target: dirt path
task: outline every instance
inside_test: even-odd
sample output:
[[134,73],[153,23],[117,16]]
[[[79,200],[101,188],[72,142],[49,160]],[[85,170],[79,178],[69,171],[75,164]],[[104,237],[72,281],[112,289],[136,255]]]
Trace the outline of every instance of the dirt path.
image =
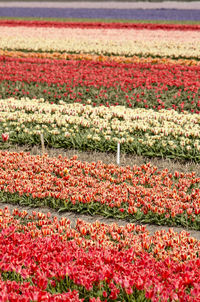
[[35,7],[42,8],[40,7],[50,8],[73,8],[100,9],[98,8],[105,9],[200,9],[200,1],[184,2],[177,1],[151,2],[132,2],[114,1],[96,2],[78,1],[72,2],[74,1],[64,2],[50,2],[46,1],[42,2],[36,1],[31,2],[21,1],[14,1],[10,2],[4,1],[0,1],[0,7]]
[[[91,223],[97,220],[103,223],[109,224],[116,223],[119,225],[123,226],[127,224],[127,221],[123,220],[107,218],[100,216],[93,216],[78,214],[70,212],[60,213],[52,209],[45,207],[44,207],[30,208],[32,207],[14,205],[7,203],[1,203],[0,201],[0,208],[3,209],[7,206],[11,213],[13,209],[17,208],[21,211],[25,210],[30,214],[32,214],[32,211],[40,212],[45,213],[50,212],[53,218],[55,216],[60,219],[63,217],[65,217],[71,221],[71,225],[74,229],[76,222],[78,218],[87,222]],[[200,240],[200,231],[191,230],[179,227],[173,227],[174,231],[179,232],[183,231],[184,230],[190,233],[191,236],[199,240]],[[166,226],[151,225],[147,224],[146,223],[146,227],[150,234],[151,235],[153,235],[155,231],[162,230],[167,230],[170,228]]]

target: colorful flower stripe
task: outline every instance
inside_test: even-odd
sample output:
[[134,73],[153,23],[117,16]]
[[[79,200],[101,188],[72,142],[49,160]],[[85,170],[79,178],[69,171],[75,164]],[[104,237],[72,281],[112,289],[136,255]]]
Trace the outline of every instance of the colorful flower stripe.
[[72,228],[70,220],[64,217],[59,220],[55,216],[52,220],[50,212],[46,214],[39,212],[32,211],[32,214],[28,215],[27,211],[19,211],[18,209],[14,209],[12,215],[10,212],[6,207],[4,210],[0,210],[0,229],[8,228],[12,225],[15,225],[15,232],[30,232],[32,238],[49,236],[50,235],[59,234],[62,240],[74,240],[80,247],[87,248],[93,246],[100,247],[108,250],[111,248],[119,251],[123,249],[133,248],[137,252],[149,252],[156,260],[164,260],[169,257],[178,262],[184,262],[193,259],[199,258],[200,250],[200,241],[190,236],[190,233],[183,231],[179,233],[175,232],[173,229],[157,231],[152,235],[149,234],[145,226],[129,223],[124,226],[120,226],[115,223],[110,224],[100,223],[98,220],[93,223],[89,223],[79,219],[76,222],[75,228]]
[[200,25],[196,24],[195,25],[187,24],[171,24],[137,23],[118,23],[114,22],[110,23],[102,22],[65,22],[41,20],[12,20],[8,19],[8,20],[1,19],[0,22],[0,26],[9,26],[13,27],[16,26],[16,27],[20,26],[31,27],[45,27],[68,28],[90,28],[119,29],[136,29],[167,30],[192,31],[196,31],[200,30]]
[[0,126],[3,132],[9,132],[11,143],[29,143],[38,144],[40,133],[44,133],[46,143],[50,146],[57,147],[75,147],[79,149],[92,149],[103,151],[116,150],[116,142],[122,142],[122,151],[153,156],[165,156],[199,160],[200,143],[200,116],[197,114],[180,114],[173,110],[163,110],[156,112],[152,110],[140,109],[131,109],[119,106],[109,108],[102,106],[96,108],[90,105],[74,104],[66,104],[61,101],[59,105],[54,104],[50,104],[42,99],[38,100],[23,99],[19,100],[12,99],[0,100]]
[[58,39],[63,39],[63,36],[69,39],[80,39],[84,41],[89,37],[90,40],[96,39],[102,41],[103,43],[111,41],[112,42],[124,42],[128,43],[130,39],[130,41],[134,42],[146,40],[151,41],[152,39],[154,43],[158,41],[167,42],[173,42],[186,43],[192,42],[195,47],[195,43],[200,43],[199,32],[197,31],[187,31],[187,42],[185,32],[177,30],[171,31],[169,36],[168,31],[158,30],[155,31],[147,29],[108,29],[104,29],[76,28],[58,28],[50,27],[46,28],[40,27],[9,27],[5,26],[1,27],[1,31],[2,37],[15,36],[20,39],[23,34],[24,38],[33,39],[37,38],[54,40]]
[[[84,226],[84,222],[79,221],[77,227],[78,231],[71,229],[69,221],[63,218],[59,221],[55,218],[51,220],[45,215],[41,213],[29,215],[24,211],[20,213],[16,208],[11,215],[6,208],[1,214],[0,252],[1,256],[0,266],[1,270],[0,288],[3,301],[80,301],[98,302],[111,300],[115,301],[140,300],[145,301],[161,299],[163,301],[173,300],[188,301],[197,301],[199,294],[200,271],[199,266],[200,262],[198,256],[199,242],[183,233],[178,236],[171,230],[167,233],[161,235],[161,242],[158,243],[160,234],[155,235],[154,241],[138,228],[131,224],[121,229],[116,225],[108,226],[97,223]],[[177,262],[177,258],[173,259],[173,254],[162,260],[156,260],[150,251],[148,245],[155,245],[159,251],[166,248],[166,254],[173,249],[175,254],[180,256],[182,262]],[[131,247],[113,247],[112,241],[117,241],[120,236],[135,239],[135,244]],[[107,231],[112,238],[110,246],[105,246]],[[90,227],[92,231],[90,240],[83,238]],[[185,248],[184,252],[176,243],[180,238]],[[188,252],[190,256],[194,247],[193,259],[185,261]],[[101,239],[96,236],[97,230],[105,236]],[[167,242],[164,247],[162,235]]]
[[80,102],[86,104],[89,98],[92,105],[124,105],[129,107],[150,108],[159,110],[163,108],[172,109],[179,111],[187,110],[191,112],[199,113],[199,106],[200,70],[199,66],[187,66],[162,64],[140,63],[125,64],[112,61],[100,62],[84,60],[79,61],[69,60],[56,60],[29,58],[18,58],[0,57],[0,97],[6,99],[13,96],[20,98],[28,95],[31,98],[43,98],[48,101],[57,103],[61,98],[65,103]]
[[180,114],[173,110],[163,110],[156,112],[152,110],[140,109],[129,109],[122,106],[118,106],[109,108],[102,106],[96,108],[90,105],[85,106],[81,104],[66,104],[62,101],[57,105],[55,104],[43,103],[44,99],[38,100],[30,100],[25,98],[19,101],[14,99],[0,100],[0,127],[3,132],[10,132],[10,139],[12,143],[29,143],[38,144],[40,133],[44,133],[46,143],[50,146],[57,147],[75,147],[79,149],[87,149],[103,151],[116,150],[116,142],[122,142],[122,152],[141,154],[151,156],[164,156],[200,160],[199,152],[200,148],[199,140],[200,134],[200,116],[197,114]]
[[40,8],[36,7],[30,8],[20,7],[1,7],[1,17],[24,17],[47,18],[75,18],[98,19],[107,19],[130,20],[167,20],[190,21],[199,21],[200,10],[196,9],[150,9],[146,10],[142,9],[98,9],[76,8],[78,9],[70,8]]
[[[107,28],[100,23],[94,28],[92,24],[78,27],[74,24],[65,27],[46,22],[22,26],[23,20],[20,26],[1,24],[0,47],[3,51],[21,50],[25,52],[36,51],[42,56],[46,53],[74,53],[73,56],[53,61],[49,55],[43,58],[22,58],[4,57],[0,58],[0,124],[3,149],[12,143],[37,145],[40,141],[40,134],[43,133],[45,144],[50,146],[107,151],[116,151],[117,142],[121,142],[121,151],[147,155],[200,160],[200,117],[199,113],[200,101],[199,66],[168,64],[176,58],[185,62],[189,59],[198,61],[200,57],[199,27],[184,31],[169,27],[170,32],[157,29],[154,33],[149,27],[140,29],[138,24],[133,28]],[[200,242],[185,232],[178,234],[171,229],[167,232],[161,231],[150,236],[143,226],[136,226],[130,223],[124,227],[95,223],[91,224],[78,220],[74,230],[67,219],[50,219],[50,214],[19,212],[16,208],[12,216],[6,208],[0,212],[0,301],[78,301],[82,302],[131,301],[198,301],[200,294]],[[46,153],[42,156],[33,156],[28,153],[12,153],[0,151],[0,198],[2,202],[33,206],[46,206],[62,211],[72,211],[126,219],[130,222],[135,221],[167,225],[177,225],[200,230],[200,179],[193,173],[169,173],[167,169],[160,171],[150,164],[129,167],[82,162],[75,156],[70,159],[60,156],[51,159]],[[125,63],[112,58],[121,54],[127,61],[135,55],[142,57],[139,62]],[[156,64],[150,57],[170,58],[167,64]],[[158,113],[152,110],[127,108],[134,106],[159,109]],[[172,110],[159,110],[163,108],[173,108],[183,113]],[[104,60],[105,55],[111,55],[110,60]],[[21,99],[22,94],[31,97]],[[184,109],[191,110],[193,114],[187,113]],[[126,106],[110,106],[121,104]]]
[[108,62],[112,61],[120,63],[139,63],[162,64],[174,64],[188,66],[196,66],[200,65],[200,61],[194,60],[180,59],[158,58],[152,58],[150,57],[146,58],[135,56],[131,57],[117,56],[113,56],[95,55],[80,53],[82,54],[74,54],[55,52],[54,53],[44,52],[39,53],[37,52],[30,52],[14,51],[0,50],[0,56],[4,56],[16,58],[38,58],[45,59],[76,60],[82,60],[98,62]]
[[93,163],[82,162],[75,159],[76,157],[70,159],[60,156],[57,158],[50,158],[46,155],[41,157],[39,156],[32,156],[27,153],[10,153],[1,151],[0,174],[0,197],[2,201],[31,205],[43,205],[66,211],[87,212],[94,214],[108,215],[117,218],[125,218],[131,221],[138,221],[172,225],[182,225],[191,227],[199,230],[200,222],[200,207],[199,203],[200,193],[199,185],[200,179],[195,177],[195,173],[190,173],[186,174],[175,172],[173,176],[167,169],[159,171],[154,167],[149,164],[139,167],[135,166],[131,167],[120,167],[113,165],[106,165],[101,162]]
[[162,30],[153,31],[149,30],[119,29],[109,29],[65,28],[57,28],[49,27],[47,32],[46,28],[40,27],[9,27],[5,26],[1,27],[0,48],[6,50],[42,51],[52,51],[76,53],[85,53],[109,55],[116,55],[129,56],[138,55],[146,57],[150,56],[161,57],[195,59],[200,59],[200,44],[199,33],[196,31],[188,31],[187,42],[183,31],[172,31],[170,35],[166,32]]
[[[188,232],[184,231],[177,233],[172,229],[157,231],[151,237],[148,233],[145,226],[130,224],[130,223],[123,227],[119,226],[115,223],[108,225],[97,221],[92,224],[78,219],[76,225],[76,230],[78,231],[79,237],[77,243],[84,247],[94,245],[98,246],[99,244],[103,247],[107,248],[108,247],[117,248],[117,250],[130,248],[134,247],[134,251],[146,251],[152,254],[154,258],[163,260],[169,257],[179,261],[185,261],[191,259],[199,258],[200,252],[200,241],[190,237]],[[41,233],[46,233],[36,229],[36,237]],[[70,233],[67,237],[64,233],[64,238],[73,237]],[[46,226],[43,227],[48,233]],[[50,226],[50,233],[53,233]]]

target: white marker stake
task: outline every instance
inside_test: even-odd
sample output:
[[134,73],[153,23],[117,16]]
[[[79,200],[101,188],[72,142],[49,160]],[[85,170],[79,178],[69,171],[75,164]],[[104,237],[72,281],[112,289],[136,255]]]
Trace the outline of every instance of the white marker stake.
[[118,141],[117,148],[117,164],[120,165],[120,144]]
[[43,133],[40,133],[41,144],[42,148],[42,153],[44,156],[45,151],[44,140]]

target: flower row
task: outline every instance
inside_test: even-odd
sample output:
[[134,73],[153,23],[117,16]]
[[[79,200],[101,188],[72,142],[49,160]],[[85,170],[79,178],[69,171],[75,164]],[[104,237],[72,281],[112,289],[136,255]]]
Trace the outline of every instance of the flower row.
[[160,20],[160,22],[167,21],[172,22],[171,20],[177,21],[188,22],[192,22],[199,23],[199,10],[195,8],[195,9],[143,9],[144,8],[136,9],[105,9],[101,8],[95,9],[96,8],[85,9],[80,7],[75,9],[70,7],[66,8],[54,8],[53,10],[49,7],[33,7],[1,7],[1,16],[8,18],[35,18],[39,19],[44,18],[58,19],[60,18],[65,19],[79,20],[77,21],[83,20],[84,21],[89,19],[89,21],[104,20],[108,19],[108,21],[115,22],[119,20],[124,20],[133,22],[133,20],[138,20],[139,23],[141,19],[142,20]]
[[0,176],[0,196],[2,201],[31,205],[44,205],[63,211],[67,210],[93,214],[98,214],[118,218],[125,218],[131,221],[139,221],[163,224],[188,226],[199,229],[200,210],[199,201],[200,194],[199,185],[199,178],[196,178],[194,173],[180,174],[177,172],[173,175],[166,170],[160,171],[148,164],[140,167],[120,167],[113,165],[106,165],[101,162],[93,163],[84,163],[74,158],[70,159],[59,156],[59,158],[50,158],[47,156],[32,156],[27,153],[10,153],[1,151]]
[[[91,85],[99,87],[102,86],[106,88],[113,87],[117,77],[118,82],[115,84],[127,90],[129,89],[133,90],[139,86],[146,86],[145,89],[153,89],[154,84],[158,90],[169,88],[174,86],[179,88],[184,87],[182,88],[196,92],[200,86],[199,81],[199,76],[200,66],[181,66],[177,64],[172,65],[156,64],[151,64],[151,62],[138,62],[130,64],[121,63],[113,61],[98,62],[85,60],[80,61],[74,60],[57,60],[34,58],[20,58],[0,57],[1,76],[1,80],[21,81],[46,82],[49,84],[55,83],[60,84],[74,84],[90,86]],[[71,78],[75,78],[73,83]],[[80,73],[78,78],[78,69]],[[67,81],[70,76],[70,82]],[[76,81],[79,79],[78,84]]]
[[96,28],[125,29],[139,29],[164,30],[168,30],[193,31],[199,31],[200,29],[200,25],[196,24],[173,24],[151,23],[126,23],[122,22],[118,23],[114,22],[109,23],[103,22],[61,22],[57,21],[37,20],[21,20],[3,19],[1,20],[0,21],[0,26],[12,26],[12,27],[16,26],[16,27],[20,26],[31,27],[44,27],[67,28],[93,28],[98,29]]
[[51,104],[43,99],[36,100],[24,99],[19,100],[13,99],[0,100],[0,126],[3,133],[9,132],[11,143],[30,143],[35,144],[40,142],[40,134],[43,133],[46,144],[56,147],[74,147],[83,150],[87,149],[105,151],[116,151],[116,144],[120,141],[122,151],[153,156],[165,156],[199,160],[200,142],[199,144],[200,122],[200,118],[199,114],[179,113],[173,110],[163,110],[156,112],[152,110],[142,109],[132,109],[121,106],[111,107],[110,108],[102,106],[98,107],[94,107],[90,105],[74,104],[66,104],[62,101],[58,104]]
[[92,223],[89,223],[79,219],[76,220],[76,225],[72,227],[70,220],[64,217],[58,219],[55,215],[52,219],[50,211],[46,214],[39,212],[32,211],[32,214],[28,214],[27,210],[19,211],[16,207],[11,214],[7,207],[4,210],[0,209],[0,229],[7,228],[14,225],[16,232],[29,232],[32,238],[39,238],[59,234],[64,242],[65,241],[74,240],[80,247],[87,248],[93,246],[100,247],[107,250],[111,248],[117,251],[124,249],[128,249],[134,247],[135,252],[149,252],[156,260],[164,260],[169,257],[178,262],[184,262],[193,259],[199,258],[200,252],[200,241],[190,236],[190,233],[185,231],[178,233],[171,228],[167,231],[163,230],[157,231],[152,235],[150,235],[145,226],[129,223],[124,226],[120,226],[115,223],[110,224],[100,223],[98,220]]
[[48,29],[41,27],[9,27],[5,26],[1,27],[0,48],[6,50],[11,50],[60,52],[81,53],[110,55],[133,56],[133,55],[146,56],[175,58],[198,59],[200,58],[199,51],[200,46],[199,33],[198,31],[187,31],[187,42],[183,31],[172,31],[169,37],[168,31],[137,30],[131,29],[104,29],[70,28],[59,28],[49,27]]
[[51,102],[56,102],[60,99],[70,103],[75,102],[79,102],[86,103],[86,99],[91,99],[93,104],[116,105],[125,105],[131,107],[159,109],[164,108],[172,108],[178,111],[185,110],[198,113],[200,104],[199,93],[200,86],[199,75],[200,66],[186,66],[162,64],[140,63],[126,64],[113,61],[99,62],[83,60],[82,61],[72,60],[57,60],[33,58],[16,58],[2,57],[0,60],[0,97],[5,99],[12,96],[16,96],[18,98],[29,95],[30,98],[40,98],[42,97]]
[[[183,232],[178,235],[172,230],[149,237],[144,228],[130,224],[120,227],[115,224],[109,226],[96,222],[92,225],[78,220],[76,230],[70,228],[70,221],[64,218],[58,220],[55,216],[52,221],[47,214],[32,212],[31,216],[25,211],[19,212],[16,208],[11,215],[6,207],[0,214],[0,251],[1,259],[0,264],[1,272],[0,289],[4,300],[15,301],[40,301],[84,301],[97,302],[115,300],[125,301],[137,299],[159,301],[171,301],[175,300],[184,301],[196,301],[199,295],[199,250],[200,246],[198,241]],[[165,250],[166,256],[162,259],[155,259],[148,245],[156,246],[158,251]],[[118,248],[113,244],[120,236],[125,237],[125,245]],[[186,260],[188,254],[193,256],[191,260]],[[87,234],[90,234],[91,238],[86,240]],[[131,238],[131,244],[127,241]],[[180,256],[181,263],[177,256]],[[111,239],[107,240],[108,235]],[[185,248],[181,247],[182,243]]]
[[147,58],[136,56],[131,57],[119,56],[111,56],[113,55],[107,56],[101,55],[83,54],[85,53],[79,54],[74,54],[58,52],[52,52],[54,53],[46,52],[30,52],[16,51],[0,50],[0,55],[4,57],[7,56],[7,57],[24,58],[41,58],[45,59],[78,60],[82,60],[100,62],[108,62],[112,61],[120,63],[139,63],[162,64],[173,64],[191,66],[196,66],[200,65],[200,61],[195,60],[191,59],[180,59],[158,58],[153,58],[149,57]]

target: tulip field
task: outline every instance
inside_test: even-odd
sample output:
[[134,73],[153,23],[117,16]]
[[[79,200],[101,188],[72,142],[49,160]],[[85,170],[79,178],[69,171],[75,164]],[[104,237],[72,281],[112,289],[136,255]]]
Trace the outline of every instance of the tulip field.
[[[169,302],[200,302],[200,177],[191,170],[185,173],[179,171],[171,172],[169,167],[159,168],[150,162],[151,157],[199,164],[200,160],[200,19],[200,5],[198,1],[193,6],[184,2],[181,9],[175,4],[158,3],[116,2],[115,10],[108,2],[40,2],[0,2],[0,207],[0,224],[0,302],[72,301],[91,302]],[[87,162],[75,156],[69,158],[64,155],[51,156],[43,150],[68,150],[73,149],[79,152],[104,152],[114,155],[120,142],[121,153],[146,159],[144,164],[132,165],[107,164],[102,160]],[[64,213],[74,213],[116,219],[114,223],[96,221],[91,223],[78,217],[74,226]],[[25,151],[29,147],[41,147],[42,137],[44,145],[40,156]],[[145,224],[152,224],[160,227],[152,235]],[[48,208],[46,214],[33,208]],[[190,236],[190,230],[196,231],[197,238]],[[20,146],[25,149],[19,152],[12,150]],[[183,228],[181,232],[176,232],[173,227]],[[120,225],[118,221],[126,221],[125,225]],[[52,211],[57,211],[57,216],[52,215]],[[12,211],[9,205],[16,206]]]
[[168,232],[162,231],[150,236],[144,227],[128,224],[124,227],[120,227],[115,224],[109,225],[97,223],[91,224],[78,220],[75,229],[71,228],[69,220],[65,219],[58,220],[50,218],[50,213],[45,214],[33,212],[29,216],[26,211],[21,212],[16,209],[12,214],[6,208],[0,212],[0,218],[0,256],[1,278],[0,282],[1,296],[1,301],[152,301],[198,301],[200,277],[200,261],[199,257],[200,249],[199,241],[189,237],[187,232],[176,233],[170,228]]
[[0,184],[0,195],[2,200],[11,202],[22,205],[42,206],[43,205],[51,207],[61,212],[66,210],[92,214],[100,214],[108,217],[125,218],[131,222],[137,221],[171,225],[181,225],[185,227],[189,226],[200,231],[200,203],[199,205],[200,191],[199,187],[200,179],[196,177],[194,172],[186,174],[175,172],[173,176],[168,170],[158,171],[156,167],[148,164],[142,166],[124,167],[120,167],[113,165],[107,165],[100,162],[88,163],[79,161],[75,156],[70,159],[60,156],[57,158],[51,158],[46,155],[40,156],[36,156],[23,152],[18,153],[14,152],[1,151],[0,175],[1,179]]
[[[107,23],[94,23],[12,20],[0,20],[1,35],[0,40],[1,55],[0,60],[0,105],[1,115],[0,124],[3,132],[10,133],[10,143],[31,144],[38,144],[40,139],[39,134],[43,133],[46,145],[53,147],[75,148],[81,150],[115,151],[117,142],[121,143],[122,152],[151,156],[157,156],[199,161],[200,157],[199,125],[200,101],[199,91],[200,87],[200,41],[199,37],[200,25],[163,24]],[[188,36],[187,42],[184,35]]]

